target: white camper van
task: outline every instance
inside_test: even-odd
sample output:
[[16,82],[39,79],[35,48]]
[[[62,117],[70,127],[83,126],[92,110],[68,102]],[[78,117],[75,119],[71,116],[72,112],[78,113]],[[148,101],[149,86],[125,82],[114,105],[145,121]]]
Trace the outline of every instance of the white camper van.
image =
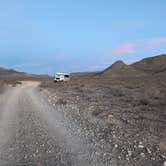
[[68,73],[64,73],[60,72],[62,73],[58,72],[55,74],[54,82],[65,81],[69,81],[70,79],[70,74]]

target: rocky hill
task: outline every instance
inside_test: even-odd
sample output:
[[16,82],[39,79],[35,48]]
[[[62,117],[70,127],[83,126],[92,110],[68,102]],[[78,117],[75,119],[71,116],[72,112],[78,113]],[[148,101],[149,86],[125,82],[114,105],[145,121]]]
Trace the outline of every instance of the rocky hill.
[[103,71],[102,74],[104,76],[126,76],[124,77],[128,76],[131,77],[136,76],[140,76],[147,75],[142,71],[138,70],[135,68],[131,66],[126,64],[122,61],[118,61],[116,62],[112,65]]
[[158,56],[147,58],[146,58],[142,60],[131,65],[133,67],[138,70],[145,72],[149,74],[166,74],[166,54],[163,54]]
[[47,78],[50,76],[46,75],[39,75],[33,74],[22,72],[21,72],[11,69],[0,68],[0,78],[6,78],[11,77],[9,78],[17,77],[15,78],[19,77],[20,79],[20,77],[29,78]]
[[20,76],[28,76],[29,74],[23,72],[19,72],[12,69],[10,69],[0,68],[0,77],[7,77]]
[[103,71],[101,73],[102,76],[119,77],[124,77],[143,76],[155,74],[156,75],[165,75],[166,73],[166,54],[162,54],[164,55],[155,56],[155,57],[146,58],[142,60],[137,62],[130,65],[125,64],[123,61],[118,61],[113,64],[109,67],[107,68]]

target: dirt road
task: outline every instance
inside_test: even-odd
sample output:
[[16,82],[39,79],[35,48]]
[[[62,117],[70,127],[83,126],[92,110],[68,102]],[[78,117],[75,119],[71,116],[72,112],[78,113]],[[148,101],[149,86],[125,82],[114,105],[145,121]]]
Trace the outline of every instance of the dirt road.
[[145,137],[132,135],[132,138],[125,138],[125,134],[123,136],[118,128],[106,127],[101,120],[92,116],[86,112],[82,114],[76,104],[65,104],[63,100],[58,99],[58,92],[51,93],[44,88],[41,92],[37,82],[32,82],[28,81],[14,87],[9,87],[5,92],[0,95],[0,166],[122,166],[120,165],[129,166],[143,166],[147,165],[152,166],[161,166],[164,160],[160,154],[161,154],[155,144],[150,145],[145,143],[139,144],[143,139]]
[[53,165],[62,166],[60,165],[66,166],[75,165],[79,166],[98,165],[102,165],[93,157],[91,156],[95,153],[95,149],[89,145],[87,145],[86,141],[77,134],[72,133],[68,128],[69,124],[65,120],[62,114],[58,112],[55,108],[51,107],[45,98],[41,96],[37,90],[38,82],[25,82],[21,85],[8,89],[5,93],[0,96],[0,162],[0,166],[6,166],[10,165],[15,166],[26,166],[30,165],[31,166],[35,165],[40,166]]

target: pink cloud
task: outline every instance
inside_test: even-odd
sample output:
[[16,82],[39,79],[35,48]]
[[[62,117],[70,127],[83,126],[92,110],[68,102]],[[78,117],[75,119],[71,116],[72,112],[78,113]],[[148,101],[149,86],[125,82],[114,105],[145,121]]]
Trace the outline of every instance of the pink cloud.
[[129,43],[121,45],[114,49],[110,52],[106,53],[110,55],[127,54],[130,54],[135,53],[135,49],[136,45],[135,43]]
[[154,39],[150,39],[146,42],[151,46],[157,45],[162,43],[166,43],[166,38],[152,38]]
[[160,38],[156,38],[146,39],[142,39],[136,40],[132,42],[120,45],[116,48],[112,49],[114,50],[108,51],[104,54],[109,55],[114,55],[127,54],[131,54],[136,53],[136,49],[139,50],[140,50],[140,48],[144,47],[149,49],[149,45],[150,47],[154,46],[153,47],[163,43],[166,43],[166,37],[162,37]]

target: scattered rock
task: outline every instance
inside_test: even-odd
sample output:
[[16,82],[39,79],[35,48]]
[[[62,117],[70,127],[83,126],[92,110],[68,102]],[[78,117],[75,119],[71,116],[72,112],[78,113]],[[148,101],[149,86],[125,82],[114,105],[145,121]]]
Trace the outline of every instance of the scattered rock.
[[151,150],[148,148],[146,148],[147,152],[150,154],[151,154]]
[[119,146],[116,144],[113,146],[116,148]]
[[128,156],[131,156],[132,155],[132,151],[128,150]]
[[145,156],[145,154],[143,152],[140,154],[143,159]]
[[144,148],[143,144],[141,143],[143,142],[139,142],[138,148]]

